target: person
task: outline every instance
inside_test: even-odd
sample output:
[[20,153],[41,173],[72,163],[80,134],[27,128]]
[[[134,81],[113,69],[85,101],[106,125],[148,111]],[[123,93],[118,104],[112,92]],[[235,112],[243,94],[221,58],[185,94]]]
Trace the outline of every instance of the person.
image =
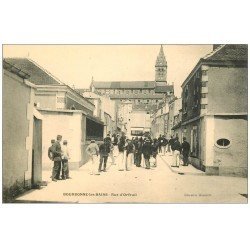
[[118,157],[119,171],[124,171],[125,169],[126,162],[125,151],[126,137],[124,133],[123,133],[121,137],[120,138],[118,145],[119,154]]
[[163,151],[163,155],[165,155],[166,151],[166,147],[168,143],[167,139],[166,139],[165,135],[163,135],[162,142]]
[[134,143],[134,164],[138,167],[142,166],[141,165],[141,148],[142,146],[141,141],[137,138],[139,137],[136,137]]
[[149,139],[147,139],[146,138],[145,143],[142,147],[142,152],[143,154],[146,167],[146,169],[150,169],[150,162],[149,162],[151,154],[151,144]]
[[107,134],[106,138],[103,140],[106,140],[110,145],[111,143],[111,139],[110,134]]
[[188,166],[188,159],[190,151],[190,144],[186,141],[186,137],[183,137],[183,142],[181,146],[181,152],[183,156],[183,166]]
[[169,142],[168,146],[169,144],[168,148],[168,152],[170,152],[171,156],[173,152],[172,148],[175,140],[174,140],[172,135],[169,141]]
[[114,134],[114,139],[113,143],[114,147],[113,154],[115,158],[119,155],[118,145],[119,139],[119,134],[115,135]]
[[133,155],[134,151],[134,145],[132,141],[128,139],[127,140],[127,144],[125,148],[126,150],[126,159],[127,157],[126,161],[127,165],[126,163],[126,171],[130,171],[132,168]]
[[65,140],[63,141],[62,150],[62,178],[63,180],[68,179],[70,179],[69,174],[69,167],[68,160],[70,159],[69,154],[68,146],[66,145],[68,145],[67,140]]
[[[102,172],[100,171],[107,172],[106,167],[108,156],[110,152],[110,146],[109,141],[104,139],[104,143],[100,145],[99,149],[100,157],[99,167],[98,172]],[[102,165],[104,165],[103,171],[102,169]]]
[[48,149],[48,155],[49,159],[53,161],[53,146],[55,142],[55,141],[53,138],[51,141],[51,145]]
[[179,141],[179,139],[180,138],[176,137],[172,147],[173,153],[173,161],[172,166],[175,167],[179,167],[180,163],[180,157],[181,145]]
[[97,161],[99,153],[99,149],[98,145],[95,142],[95,140],[91,140],[91,143],[87,146],[86,151],[86,152],[90,157],[91,164],[90,175],[96,174],[94,175],[100,175],[100,173],[96,171],[95,170],[97,165]]
[[163,142],[161,134],[160,135],[158,139],[158,147],[159,153],[162,153],[162,142]]
[[62,154],[61,148],[61,144],[62,137],[61,135],[57,135],[57,141],[53,144],[52,151],[54,163],[52,174],[52,181],[55,181],[60,180],[61,164],[62,159],[61,158],[61,152]]
[[109,158],[110,156],[112,163],[111,161],[111,165],[116,165],[114,155],[114,146],[111,142],[109,145],[110,149]]
[[156,166],[156,162],[159,146],[159,144],[157,139],[155,139],[154,138],[153,143],[151,147],[151,152],[152,156],[154,159],[154,161],[152,161],[155,168]]

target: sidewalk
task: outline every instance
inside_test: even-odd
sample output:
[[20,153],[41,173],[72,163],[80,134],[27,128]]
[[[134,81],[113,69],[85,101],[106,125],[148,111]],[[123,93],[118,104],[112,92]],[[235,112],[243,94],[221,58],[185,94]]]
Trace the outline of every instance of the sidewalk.
[[171,154],[167,152],[166,155],[159,154],[159,155],[169,168],[172,172],[182,175],[205,175],[205,172],[202,171],[197,169],[193,166],[190,163],[188,166],[184,166],[180,165],[178,169],[178,167],[172,167],[171,165],[172,159],[172,155],[169,155]]

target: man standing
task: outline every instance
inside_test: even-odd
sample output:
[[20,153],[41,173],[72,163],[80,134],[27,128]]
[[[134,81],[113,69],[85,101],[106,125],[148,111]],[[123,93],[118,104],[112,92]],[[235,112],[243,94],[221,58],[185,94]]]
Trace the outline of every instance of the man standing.
[[49,159],[53,161],[53,149],[52,151],[53,147],[53,146],[55,142],[55,141],[53,138],[51,141],[51,145],[48,149],[48,155]]
[[86,149],[86,153],[90,156],[91,164],[90,176],[91,175],[95,174],[97,175],[101,175],[95,171],[95,169],[97,165],[97,161],[99,153],[99,148],[97,144],[96,145],[95,140],[91,140],[90,146],[89,144]]
[[[100,160],[99,167],[98,171],[101,172],[101,171],[106,172],[106,167],[108,156],[110,152],[110,146],[108,140],[105,140],[104,138],[104,143],[100,145],[99,149],[100,155]],[[102,171],[102,164],[104,164],[104,168]]]
[[159,153],[162,153],[162,144],[163,140],[161,134],[160,135],[158,139],[158,147]]
[[144,157],[146,168],[146,169],[150,169],[150,162],[149,162],[151,154],[151,144],[149,139],[146,139],[145,143],[142,148],[142,152]]
[[70,179],[69,174],[69,167],[68,160],[70,159],[69,155],[69,152],[67,144],[68,144],[66,139],[65,141],[64,139],[62,147],[62,178],[63,180],[68,179]]
[[180,138],[176,137],[175,142],[174,142],[172,147],[173,153],[173,161],[172,166],[175,167],[179,167],[180,161],[181,143],[180,145],[179,139]]
[[61,144],[62,137],[61,135],[57,135],[57,140],[54,144],[52,148],[52,152],[53,156],[54,164],[52,175],[52,181],[55,181],[60,180],[61,164],[62,159],[61,158],[62,151],[61,150]]
[[173,145],[175,141],[173,138],[173,137],[172,135],[169,141],[168,148],[168,153],[169,151],[172,156],[173,151],[172,147],[173,149]]
[[168,143],[167,139],[166,139],[165,135],[163,135],[162,140],[163,154],[164,156],[166,152],[166,147]]
[[183,142],[181,146],[182,153],[183,157],[183,166],[188,166],[188,159],[190,151],[190,144],[186,141],[186,137],[183,137]]
[[126,154],[127,159],[126,163],[127,161],[126,167],[126,171],[130,171],[132,168],[132,164],[134,149],[134,145],[132,141],[128,139],[127,138]]

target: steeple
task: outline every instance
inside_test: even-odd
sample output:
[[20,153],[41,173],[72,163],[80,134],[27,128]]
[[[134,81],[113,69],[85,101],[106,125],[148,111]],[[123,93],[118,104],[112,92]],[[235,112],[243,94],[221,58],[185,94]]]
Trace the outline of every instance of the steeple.
[[160,50],[160,51],[157,57],[156,63],[155,66],[155,81],[158,82],[166,82],[167,72],[167,62],[164,53],[162,44]]

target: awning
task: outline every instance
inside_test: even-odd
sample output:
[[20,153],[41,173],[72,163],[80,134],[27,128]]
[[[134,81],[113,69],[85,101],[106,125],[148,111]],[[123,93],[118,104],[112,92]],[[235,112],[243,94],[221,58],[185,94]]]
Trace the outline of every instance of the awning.
[[88,115],[87,113],[86,118],[91,120],[102,125],[104,125],[104,121],[103,123],[100,119],[89,114]]

